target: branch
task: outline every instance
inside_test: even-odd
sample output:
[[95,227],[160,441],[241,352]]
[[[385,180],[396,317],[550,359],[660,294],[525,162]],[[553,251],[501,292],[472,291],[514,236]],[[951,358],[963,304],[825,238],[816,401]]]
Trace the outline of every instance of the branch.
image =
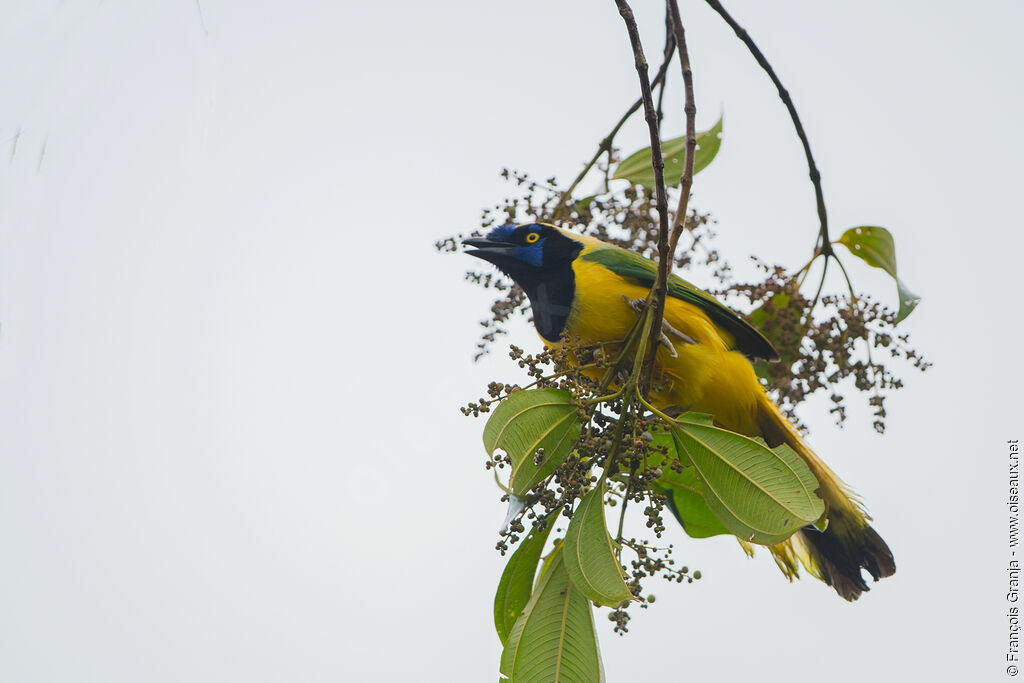
[[[610,152],[614,138],[625,123],[644,103],[642,96],[635,101],[619,120],[608,135],[603,139],[594,155],[565,191],[561,195],[554,211],[554,216],[557,217],[575,189],[604,153]],[[651,85],[653,87],[664,82],[669,63],[675,49],[675,43],[671,34],[666,33],[666,43],[663,53],[663,61]]]
[[[663,63],[663,67],[667,67],[668,59],[671,59],[671,52],[668,51],[670,46],[675,47],[674,35],[671,26],[671,20],[669,8],[666,5],[665,22],[666,59]],[[666,86],[666,81],[663,77],[660,84],[656,109],[659,128],[663,120],[663,102]],[[652,84],[652,90],[657,84],[657,78]]]
[[815,191],[817,210],[820,225],[817,252],[830,257],[833,253],[828,231],[827,216],[819,172],[814,161],[808,140],[792,99],[769,63],[747,32],[728,13],[718,0],[706,0],[709,5],[726,21],[740,39],[748,48],[758,63],[771,79],[788,110],[805,152],[809,169],[809,175]]
[[[677,0],[668,1],[675,41],[678,46],[681,70],[685,88],[686,140],[685,146],[684,169],[681,181],[681,192],[677,209],[674,217],[671,238],[669,246],[669,254],[673,259],[686,217],[690,192],[693,180],[696,145],[695,122],[696,112],[691,71],[685,39],[685,32],[682,24]],[[671,268],[671,258],[668,266]]]
[[636,464],[632,464],[624,495],[620,512],[616,537],[616,543],[622,544],[624,521],[626,510],[629,500],[629,495],[632,488],[634,477],[637,469]]
[[[659,270],[655,293],[654,326],[655,338],[660,338],[668,280],[677,246],[685,221],[690,193],[692,187],[696,145],[695,123],[696,111],[691,71],[683,26],[677,0],[668,0],[668,10],[673,34],[678,51],[685,92],[686,137],[684,163],[679,200],[675,214],[668,244],[664,244],[665,233],[659,234]],[[644,386],[649,387],[653,376],[654,366],[659,343],[655,342],[648,351],[646,380]]]
[[[642,101],[648,126],[651,145],[652,166],[654,171],[656,204],[659,220],[659,233],[658,248],[659,258],[657,278],[652,289],[653,299],[653,323],[650,334],[651,344],[648,357],[652,361],[658,346],[667,287],[669,252],[668,246],[669,234],[667,199],[664,178],[664,161],[661,149],[658,119],[653,100],[647,64],[643,51],[635,18],[627,0],[615,0],[621,15],[626,25],[635,58],[635,66],[640,83]],[[649,378],[653,371],[653,361],[649,362],[648,379],[641,388],[642,393],[649,384]],[[640,349],[644,348],[644,340],[641,338]]]

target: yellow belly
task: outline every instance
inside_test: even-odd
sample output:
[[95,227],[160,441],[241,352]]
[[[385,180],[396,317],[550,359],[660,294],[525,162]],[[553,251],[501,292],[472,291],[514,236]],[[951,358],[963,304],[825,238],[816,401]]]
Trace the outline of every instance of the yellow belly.
[[[656,382],[661,390],[651,394],[652,402],[660,409],[674,408],[709,413],[726,428],[750,435],[757,435],[756,410],[758,395],[763,391],[749,362],[742,354],[729,350],[733,339],[718,329],[698,307],[671,297],[666,301],[665,318],[670,325],[698,343],[693,344],[671,337],[677,356],[673,358],[666,347],[660,346],[656,359]],[[623,340],[637,319],[637,315],[623,298],[642,299],[648,297],[649,289],[625,281],[598,264],[576,260],[576,298],[564,331],[585,345],[614,344]]]

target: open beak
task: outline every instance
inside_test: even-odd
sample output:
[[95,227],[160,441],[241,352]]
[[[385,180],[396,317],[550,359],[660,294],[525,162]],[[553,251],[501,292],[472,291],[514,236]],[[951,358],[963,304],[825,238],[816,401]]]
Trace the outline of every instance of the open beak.
[[493,262],[493,258],[509,257],[514,256],[517,248],[517,246],[505,242],[495,241],[483,238],[472,238],[463,240],[462,244],[469,247],[476,247],[465,252],[466,253]]

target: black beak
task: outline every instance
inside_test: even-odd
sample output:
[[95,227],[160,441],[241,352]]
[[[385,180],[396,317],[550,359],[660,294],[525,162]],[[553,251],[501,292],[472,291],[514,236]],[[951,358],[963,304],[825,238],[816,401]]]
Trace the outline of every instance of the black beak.
[[483,238],[472,238],[463,240],[462,245],[477,248],[467,250],[465,253],[493,262],[493,258],[510,257],[514,256],[518,247],[509,243],[490,240]]

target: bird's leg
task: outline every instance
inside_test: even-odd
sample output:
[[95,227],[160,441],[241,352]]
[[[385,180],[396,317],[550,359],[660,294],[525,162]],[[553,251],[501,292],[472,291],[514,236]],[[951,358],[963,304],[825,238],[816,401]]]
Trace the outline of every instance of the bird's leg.
[[[659,338],[659,342],[667,348],[672,358],[676,358],[678,354],[667,334],[671,334],[687,344],[697,344],[696,340],[675,328],[663,317],[662,322],[662,328]],[[641,314],[646,302],[643,298],[632,300],[623,295],[623,299],[637,315]]]

